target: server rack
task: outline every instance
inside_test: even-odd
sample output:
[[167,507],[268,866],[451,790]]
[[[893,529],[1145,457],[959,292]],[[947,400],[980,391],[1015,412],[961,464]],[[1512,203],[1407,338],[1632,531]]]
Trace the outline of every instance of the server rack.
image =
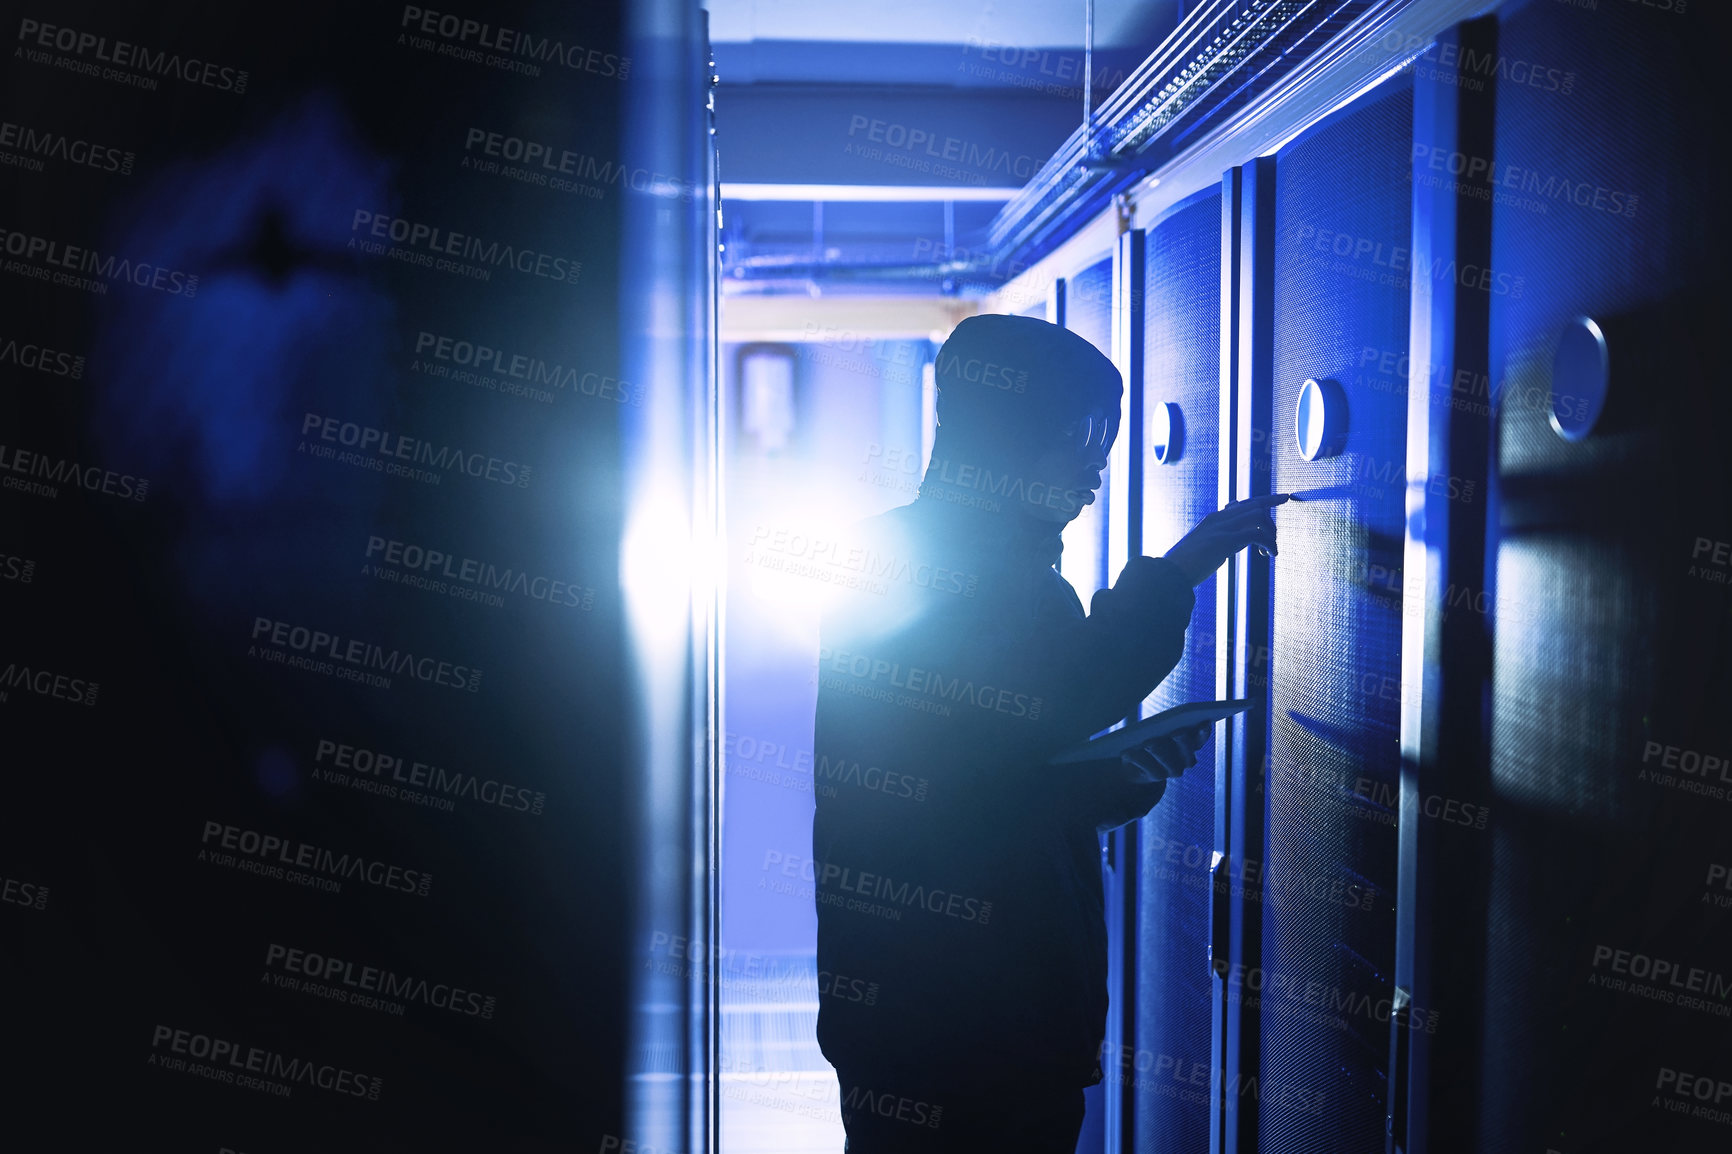
[[[1407,280],[1396,271],[1380,278],[1375,259],[1395,260],[1408,248],[1411,82],[1400,75],[1268,156],[1227,173],[1220,189],[1187,203],[1153,227],[1143,322],[1149,331],[1184,315],[1192,381],[1179,407],[1184,443],[1173,466],[1144,462],[1143,527],[1156,517],[1178,522],[1147,534],[1152,549],[1221,503],[1279,490],[1302,490],[1310,499],[1281,509],[1282,560],[1241,554],[1216,578],[1212,607],[1200,608],[1186,661],[1150,703],[1210,696],[1251,696],[1265,706],[1221,729],[1208,799],[1175,792],[1138,830],[1143,868],[1133,914],[1140,950],[1132,981],[1114,995],[1136,1018],[1127,1032],[1167,1080],[1139,1084],[1125,1148],[1328,1150],[1381,1148],[1385,1132],[1393,982],[1396,799],[1399,795],[1400,578],[1406,431],[1404,382],[1360,379],[1359,361],[1368,346],[1391,365],[1405,356],[1408,332]],[[1339,456],[1302,460],[1293,433],[1298,394],[1305,380],[1331,381],[1348,403],[1355,439]],[[1171,385],[1153,375],[1174,353],[1148,354],[1140,438]],[[1334,256],[1335,235],[1370,238],[1370,277]],[[1189,299],[1200,270],[1211,272],[1212,343]],[[1208,958],[1212,975],[1203,998],[1185,988],[1184,968]],[[1214,342],[1213,380],[1199,390],[1194,366]],[[1320,989],[1338,1012],[1316,1013],[1308,999]],[[1192,270],[1188,278],[1169,271],[1181,245]],[[1199,1056],[1199,1021],[1209,1021],[1209,1050]],[[1190,872],[1162,871],[1174,851]],[[1179,1094],[1201,1080],[1207,1070],[1207,1095]]]
[[[1484,832],[1457,834],[1439,862],[1470,884],[1434,887],[1429,927],[1438,1028],[1429,1045],[1423,1126],[1411,1125],[1409,1150],[1724,1150],[1727,1105],[1679,1089],[1732,1084],[1726,969],[1732,930],[1708,880],[1725,855],[1728,790],[1706,761],[1732,746],[1732,688],[1727,669],[1729,606],[1723,566],[1700,565],[1732,524],[1724,439],[1731,430],[1724,377],[1708,343],[1723,323],[1725,231],[1718,195],[1724,132],[1713,109],[1714,47],[1695,10],[1604,3],[1593,11],[1531,2],[1500,8],[1491,59],[1530,62],[1525,83],[1506,69],[1485,81],[1492,93],[1490,242],[1485,283],[1490,494],[1478,604],[1456,597],[1449,612],[1482,616],[1491,674],[1480,735],[1484,756],[1442,760],[1446,796],[1482,787],[1489,812]],[[1561,338],[1588,318],[1604,340],[1604,409],[1587,434],[1564,438],[1552,417],[1581,403],[1583,381],[1557,360]],[[1444,947],[1459,935],[1478,951],[1465,959]],[[1654,964],[1676,966],[1676,980],[1654,973]]]
[[[1066,555],[1061,560],[1061,571],[1073,583],[1086,606],[1094,591],[1109,584],[1114,574],[1108,571],[1109,539],[1112,522],[1113,471],[1110,464],[1094,504],[1085,507],[1065,534]],[[1086,339],[1109,358],[1113,353],[1114,299],[1113,257],[1109,255],[1091,263],[1063,280],[1063,325]]]
[[[1272,488],[1305,495],[1280,510],[1282,552],[1273,582],[1269,675],[1270,760],[1265,774],[1267,838],[1263,863],[1261,989],[1261,1019],[1259,1139],[1262,1149],[1296,1151],[1372,1150],[1382,1146],[1387,1102],[1388,1019],[1392,1008],[1402,602],[1395,581],[1382,576],[1400,568],[1404,525],[1406,404],[1401,381],[1368,369],[1407,356],[1410,222],[1411,87],[1404,73],[1317,125],[1280,151],[1276,159],[1274,254]],[[1306,381],[1322,386],[1312,398],[1334,403],[1351,436],[1336,455],[1304,459],[1298,414]]]
[[[1458,277],[1413,276],[1407,387],[1408,461],[1405,507],[1408,521],[1401,573],[1403,605],[1399,858],[1397,887],[1396,1002],[1391,1022],[1387,1150],[1394,1154],[1427,1149],[1432,1117],[1471,1117],[1472,1103],[1428,1093],[1434,1071],[1469,1059],[1476,1027],[1468,1014],[1441,1015],[1439,1003],[1462,1006],[1461,993],[1483,984],[1486,920],[1448,916],[1485,899],[1485,860],[1474,851],[1484,832],[1473,829],[1489,800],[1483,710],[1490,683],[1490,619],[1484,612],[1456,612],[1463,592],[1483,589],[1485,569],[1488,450],[1490,445],[1489,344],[1490,294]],[[1427,69],[1414,80],[1413,215],[1412,266],[1418,270],[1491,268],[1491,199],[1459,195],[1452,180],[1438,180],[1433,158],[1493,156],[1494,94],[1452,82],[1451,76]],[[1496,21],[1485,17],[1440,35],[1437,54],[1496,58]],[[1450,479],[1475,479],[1481,494],[1450,492]],[[1465,823],[1438,820],[1464,803],[1473,806]],[[1439,904],[1453,894],[1454,911]],[[1441,1044],[1433,1035],[1447,1023]]]
[[[1119,1037],[1109,1036],[1107,1073],[1126,1101],[1120,1130],[1126,1150],[1204,1150],[1209,1139],[1212,991],[1208,954],[1216,789],[1213,748],[1204,750],[1200,765],[1170,785],[1160,805],[1124,834],[1128,917],[1126,981],[1114,990]],[[1126,422],[1135,506],[1125,511],[1127,551],[1159,555],[1216,505],[1219,469],[1221,193],[1207,189],[1175,206],[1147,228],[1121,237],[1121,316],[1123,368],[1136,403]],[[1216,692],[1215,581],[1200,588],[1181,663],[1143,705],[1145,715],[1185,701],[1210,699]]]
[[[1563,5],[1530,0],[1417,42],[1413,62],[1275,150],[1226,173],[1218,193],[1181,202],[1121,241],[1115,264],[1115,357],[1140,319],[1134,487],[1113,518],[1111,557],[1158,550],[1215,504],[1280,488],[1313,498],[1280,510],[1282,559],[1235,558],[1194,620],[1191,644],[1212,633],[1214,676],[1200,679],[1193,651],[1145,708],[1212,694],[1262,697],[1267,709],[1221,728],[1207,808],[1179,787],[1113,849],[1138,867],[1118,877],[1112,1022],[1106,1063],[1118,1148],[1229,1151],[1577,1151],[1722,1148],[1725,1121],[1675,1107],[1689,1078],[1732,1084],[1728,900],[1712,890],[1732,787],[1707,780],[1732,744],[1732,566],[1713,564],[1716,542],[1732,541],[1729,392],[1706,339],[1723,323],[1725,234],[1707,190],[1719,187],[1710,41],[1673,5]],[[1178,250],[1180,235],[1220,246],[1217,405],[1169,384],[1175,347],[1194,359],[1208,338],[1195,327],[1173,344],[1174,286],[1203,276]],[[1553,410],[1581,400],[1552,371],[1561,332],[1580,316],[1606,338],[1610,368],[1604,413],[1588,435],[1562,437]],[[1348,411],[1339,455],[1307,459],[1294,440],[1299,391],[1308,380]],[[1615,953],[1670,963],[1716,996],[1660,999],[1605,983]],[[1195,1063],[1198,997],[1184,969],[1205,948],[1212,962],[1206,1102],[1179,1096]],[[1177,403],[1186,444],[1171,467],[1153,462],[1151,413]],[[1209,882],[1162,859],[1207,844]],[[1213,457],[1214,504],[1184,505],[1205,490],[1198,453]],[[1208,887],[1206,935],[1192,897]]]
[[[1122,540],[1113,500],[1115,488],[1123,490],[1125,439],[1121,414],[1121,432],[1095,503],[1086,507],[1064,533],[1065,548],[1059,571],[1072,583],[1086,607],[1095,591],[1110,584],[1114,575],[1110,562],[1115,538]],[[1048,319],[1077,333],[1118,363],[1116,334],[1123,317],[1117,298],[1117,251],[1055,281],[1048,303]],[[1125,911],[1127,905],[1124,874],[1116,864],[1123,860],[1122,831],[1115,831],[1102,841],[1103,896],[1107,915],[1110,999],[1116,1005],[1126,984]],[[1122,1127],[1119,1091],[1108,1079],[1086,1092],[1089,1113],[1078,1148],[1079,1154],[1116,1149],[1115,1137]],[[1119,1043],[1120,1028],[1109,1012],[1106,1049]]]

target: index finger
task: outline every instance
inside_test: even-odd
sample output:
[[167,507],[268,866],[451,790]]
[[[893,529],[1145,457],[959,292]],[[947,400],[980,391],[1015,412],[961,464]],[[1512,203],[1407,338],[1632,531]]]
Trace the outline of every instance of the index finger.
[[1291,494],[1281,493],[1253,497],[1231,502],[1219,511],[1227,514],[1249,514],[1258,513],[1286,502],[1291,499]]

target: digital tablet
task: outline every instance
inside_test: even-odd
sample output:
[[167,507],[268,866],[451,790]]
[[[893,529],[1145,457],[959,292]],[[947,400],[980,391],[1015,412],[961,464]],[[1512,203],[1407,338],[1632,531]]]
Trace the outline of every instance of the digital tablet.
[[1153,738],[1170,735],[1201,724],[1221,720],[1252,708],[1255,703],[1249,700],[1186,703],[1104,734],[1060,753],[1049,760],[1049,764],[1058,765],[1112,758]]

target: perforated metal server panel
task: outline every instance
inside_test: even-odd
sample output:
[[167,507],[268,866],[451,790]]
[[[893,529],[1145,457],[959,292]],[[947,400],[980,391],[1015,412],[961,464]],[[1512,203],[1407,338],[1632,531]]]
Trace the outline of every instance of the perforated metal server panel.
[[[1094,591],[1118,576],[1106,573],[1106,551],[1105,528],[1109,523],[1109,485],[1103,472],[1103,484],[1094,503],[1087,506],[1063,534],[1064,551],[1059,570],[1075,587],[1086,609]],[[1112,260],[1108,258],[1089,266],[1068,281],[1066,287],[1066,327],[1089,341],[1106,356],[1112,357]]]
[[[1208,1071],[1211,1059],[1211,983],[1208,959],[1209,869],[1214,833],[1213,745],[1201,751],[1199,764],[1170,786],[1159,805],[1141,822],[1136,991],[1137,1018],[1132,1067],[1117,1072],[1133,1079],[1127,1099],[1134,1102],[1134,1149],[1204,1154],[1209,1140]],[[1219,414],[1221,205],[1218,189],[1189,200],[1147,231],[1143,391],[1145,415],[1164,402],[1179,405],[1184,436],[1179,456],[1171,464],[1156,464],[1144,429],[1143,552],[1159,556],[1217,505]],[[1184,702],[1216,698],[1214,579],[1199,587],[1183,659],[1145,704],[1150,713]]]
[[1092,264],[1068,280],[1066,291],[1066,324],[1068,328],[1087,339],[1105,354],[1111,355],[1112,262],[1109,257]]
[[[1470,1016],[1443,1022],[1436,1040],[1444,1062],[1433,1113],[1478,1120],[1461,1142],[1488,1151],[1732,1150],[1732,1126],[1669,1111],[1703,1105],[1666,1087],[1663,1070],[1732,1083],[1732,1025],[1724,1014],[1732,945],[1708,870],[1732,861],[1732,786],[1700,760],[1732,754],[1728,566],[1694,555],[1700,543],[1730,540],[1724,307],[1703,309],[1706,288],[1725,279],[1724,129],[1720,126],[1725,46],[1708,32],[1709,7],[1599,3],[1596,10],[1538,2],[1503,13],[1497,56],[1543,69],[1526,83],[1498,80],[1491,313],[1499,443],[1489,829],[1469,847],[1480,859],[1470,903],[1453,912],[1483,959],[1453,996]],[[1613,357],[1612,398],[1624,411],[1581,443],[1564,442],[1547,423],[1551,357],[1561,325],[1578,312],[1604,323]],[[1634,973],[1655,960],[1708,973],[1702,984]],[[1628,951],[1621,967],[1600,951]]]
[[[1236,996],[1259,1000],[1262,1018],[1260,1148],[1271,1154],[1353,1154],[1383,1150],[1394,936],[1393,893],[1396,868],[1402,552],[1405,469],[1405,365],[1409,312],[1411,86],[1405,73],[1313,129],[1281,151],[1277,159],[1274,289],[1272,466],[1276,491],[1312,491],[1314,499],[1286,504],[1277,512],[1280,548],[1273,579],[1270,764],[1266,773],[1268,840],[1263,872],[1264,941],[1261,972],[1237,983]],[[1342,455],[1308,462],[1300,458],[1294,434],[1295,401],[1306,378],[1332,378],[1346,391],[1349,429]]]

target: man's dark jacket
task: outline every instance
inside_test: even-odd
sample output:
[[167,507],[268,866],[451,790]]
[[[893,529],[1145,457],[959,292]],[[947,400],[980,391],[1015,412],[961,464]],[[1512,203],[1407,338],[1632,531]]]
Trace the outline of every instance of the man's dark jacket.
[[1107,1007],[1107,957],[1099,831],[1138,818],[1157,802],[1166,784],[1110,761],[1051,768],[1048,757],[1127,716],[1178,662],[1195,599],[1173,563],[1145,557],[1130,561],[1112,588],[1098,592],[1087,617],[1073,588],[1056,571],[1058,527],[957,487],[927,486],[918,501],[862,523],[858,545],[865,572],[880,574],[826,614],[822,626],[815,742],[817,765],[813,854],[821,996],[817,1033],[824,1054],[850,1082],[970,1092],[1032,1083],[1078,1087],[1096,1082]]

